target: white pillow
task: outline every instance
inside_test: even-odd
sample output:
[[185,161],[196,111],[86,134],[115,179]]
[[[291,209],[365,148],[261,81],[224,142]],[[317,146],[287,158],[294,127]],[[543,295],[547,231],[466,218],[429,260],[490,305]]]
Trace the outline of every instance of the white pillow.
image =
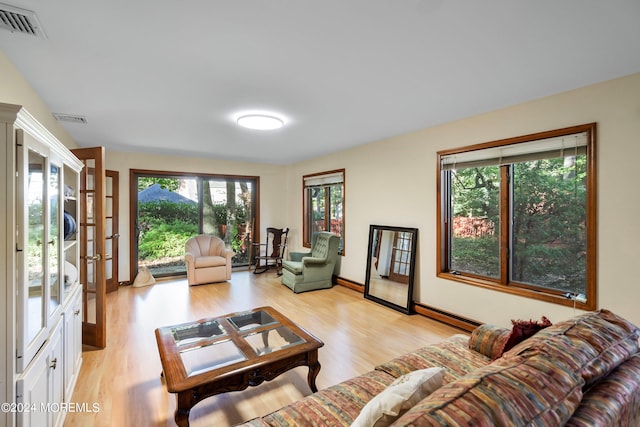
[[64,272],[65,286],[69,286],[75,284],[75,283],[78,279],[78,271],[76,267],[76,266],[65,260],[64,267]]
[[383,427],[389,425],[405,412],[434,391],[442,386],[444,368],[434,367],[411,372],[396,379],[382,392],[368,402],[350,427]]

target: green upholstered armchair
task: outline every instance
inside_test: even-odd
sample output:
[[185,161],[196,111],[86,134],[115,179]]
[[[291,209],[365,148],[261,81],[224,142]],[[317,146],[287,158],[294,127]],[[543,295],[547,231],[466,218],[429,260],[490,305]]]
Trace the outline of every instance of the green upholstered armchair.
[[282,283],[290,288],[296,293],[319,289],[331,288],[332,284],[332,277],[337,259],[339,247],[339,237],[333,233],[327,232],[319,232],[312,236],[312,242],[311,252],[307,253],[294,252],[290,253],[291,260],[287,260],[283,261],[283,268]]

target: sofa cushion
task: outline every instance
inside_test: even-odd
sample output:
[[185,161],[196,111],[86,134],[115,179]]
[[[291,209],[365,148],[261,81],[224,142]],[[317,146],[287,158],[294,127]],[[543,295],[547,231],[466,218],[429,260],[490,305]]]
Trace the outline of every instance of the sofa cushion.
[[389,425],[405,412],[442,385],[443,368],[428,368],[409,373],[396,379],[382,392],[368,402],[350,427],[385,427]]
[[484,324],[474,329],[469,339],[469,348],[474,351],[482,354],[493,360],[501,356],[503,352],[503,349],[511,334],[511,330],[489,324]]
[[443,383],[446,384],[459,378],[480,367],[485,366],[491,362],[490,358],[482,354],[469,349],[469,337],[460,333],[435,344],[429,345],[404,355],[400,356],[378,366],[374,369],[386,372],[396,378],[415,370],[433,367],[445,367]]
[[587,313],[559,323],[539,331],[536,335],[517,345],[509,351],[504,353],[503,358],[510,358],[531,353],[543,353],[552,358],[562,360],[570,366],[572,370],[579,372],[584,379],[586,388],[607,375],[632,355],[638,351],[638,341],[640,330],[633,324],[605,309],[599,311]]
[[501,359],[437,390],[414,407],[392,425],[397,426],[419,425],[424,426],[522,426],[526,425],[539,426],[564,425],[579,405],[582,395],[583,378],[573,372],[563,363],[548,359],[542,354],[526,357],[520,357],[507,360]]
[[636,354],[619,366],[610,374],[585,392],[580,405],[566,426],[573,427],[635,426],[640,426],[640,352]]
[[315,427],[338,426],[348,427],[359,414],[364,406],[375,396],[382,392],[396,379],[383,371],[372,371],[319,391],[263,417],[246,423],[245,426],[269,426],[273,427],[288,426],[304,426]]

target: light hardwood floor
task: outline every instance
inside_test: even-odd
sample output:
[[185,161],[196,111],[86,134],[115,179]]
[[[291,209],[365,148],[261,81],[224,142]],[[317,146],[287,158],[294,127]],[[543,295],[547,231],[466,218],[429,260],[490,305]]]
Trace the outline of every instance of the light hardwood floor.
[[[248,272],[234,272],[230,282],[189,287],[186,280],[162,281],[153,286],[141,288],[123,287],[107,296],[107,347],[101,351],[86,347],[83,353],[83,364],[72,401],[90,407],[96,402],[99,406],[98,412],[69,412],[64,426],[174,426],[175,395],[167,393],[160,376],[161,368],[154,332],[155,328],[267,305],[272,306],[323,341],[326,345],[318,351],[322,367],[317,379],[317,387],[321,389],[370,370],[393,357],[437,341],[461,331],[419,315],[408,316],[364,299],[361,293],[341,286],[297,295],[281,284],[279,278],[271,271],[258,276]],[[259,386],[242,391],[213,396],[197,404],[190,413],[191,426],[229,426],[266,414],[311,393],[306,381],[307,368],[299,367]]]

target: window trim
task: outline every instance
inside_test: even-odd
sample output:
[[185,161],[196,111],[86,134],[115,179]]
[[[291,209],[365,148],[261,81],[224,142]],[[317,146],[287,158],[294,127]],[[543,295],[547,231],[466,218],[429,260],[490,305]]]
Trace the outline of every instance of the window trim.
[[[437,231],[436,258],[436,277],[538,300],[588,310],[595,310],[597,306],[597,142],[597,127],[595,122],[570,127],[466,146],[459,148],[439,151],[437,155],[436,180],[436,222]],[[587,234],[586,251],[586,303],[566,297],[566,293],[551,290],[545,291],[521,283],[509,282],[506,263],[501,261],[500,280],[494,280],[467,273],[453,273],[447,270],[448,238],[448,223],[446,223],[448,202],[443,188],[442,157],[462,153],[565,136],[586,132],[586,166],[587,170],[586,185],[586,230]],[[500,256],[502,261],[508,257],[509,245],[509,221],[501,221]],[[500,212],[501,218],[509,217],[509,208],[506,195],[501,193],[501,203]],[[507,168],[501,168],[501,177],[504,181]]]
[[339,251],[339,255],[344,255],[346,248],[346,177],[345,168],[303,175],[302,180],[302,198],[303,236],[302,234],[303,247],[310,248],[311,244],[309,237],[310,223],[310,219],[308,215],[309,201],[307,195],[307,188],[306,181],[309,180],[321,180],[324,178],[330,178],[331,176],[340,175],[342,176],[342,229],[343,233],[342,237],[343,246]]

